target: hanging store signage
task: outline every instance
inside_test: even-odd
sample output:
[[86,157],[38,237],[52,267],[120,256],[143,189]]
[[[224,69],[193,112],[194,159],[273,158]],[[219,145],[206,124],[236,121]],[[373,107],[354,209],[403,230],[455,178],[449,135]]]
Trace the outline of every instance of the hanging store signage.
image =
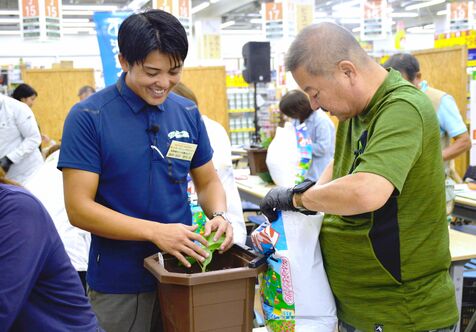
[[21,28],[22,34],[25,39],[36,39],[40,40],[59,39],[61,36],[61,2],[58,0],[20,0],[19,5],[21,9],[20,13],[21,17]]
[[296,30],[298,34],[304,27],[305,27],[313,23],[314,17],[314,0],[301,0],[296,2],[295,3]]
[[107,86],[115,83],[122,72],[121,66],[118,57],[119,52],[118,39],[118,33],[119,27],[126,17],[127,17],[133,12],[95,12],[93,17],[96,27],[97,36],[103,69],[105,85]]
[[264,21],[266,37],[268,39],[276,39],[283,38],[284,33],[283,22],[283,2],[267,2],[263,4],[263,9],[265,14],[264,17]]
[[192,21],[191,10],[191,0],[153,0],[152,3],[154,9],[160,9],[170,13],[175,16],[179,20],[186,30],[187,36],[191,36]]
[[461,31],[470,29],[472,27],[473,17],[473,2],[463,1],[455,1],[447,4],[447,18],[449,31]]
[[361,40],[372,40],[385,39],[390,29],[390,21],[387,14],[387,5],[386,0],[365,0],[361,2],[361,33],[360,31]]

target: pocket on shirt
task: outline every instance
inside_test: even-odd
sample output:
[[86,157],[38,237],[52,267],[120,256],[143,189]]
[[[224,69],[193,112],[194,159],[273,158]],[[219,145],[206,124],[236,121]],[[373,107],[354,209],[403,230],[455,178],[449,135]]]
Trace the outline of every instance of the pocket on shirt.
[[183,183],[187,181],[187,176],[190,171],[190,165],[191,165],[190,161],[172,158],[167,158],[168,162],[168,173],[170,178],[173,183]]

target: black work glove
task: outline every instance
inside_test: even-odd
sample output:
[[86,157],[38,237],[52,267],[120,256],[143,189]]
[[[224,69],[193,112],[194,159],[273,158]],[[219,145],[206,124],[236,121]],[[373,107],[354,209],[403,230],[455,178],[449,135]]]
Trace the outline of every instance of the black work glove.
[[0,159],[0,167],[7,173],[10,167],[13,163],[7,156],[4,156],[4,157]]
[[278,218],[277,211],[298,211],[293,204],[293,194],[294,196],[293,188],[276,187],[270,190],[260,203],[260,209],[270,222],[274,222]]

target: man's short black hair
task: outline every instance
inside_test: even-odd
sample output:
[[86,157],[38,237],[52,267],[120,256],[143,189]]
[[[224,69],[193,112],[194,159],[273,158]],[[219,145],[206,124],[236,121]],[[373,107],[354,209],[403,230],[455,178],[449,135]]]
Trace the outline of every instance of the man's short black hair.
[[170,56],[172,61],[171,67],[177,67],[183,64],[188,52],[188,42],[186,33],[184,28],[178,20],[172,15],[162,10],[154,9],[143,12],[133,14],[124,20],[119,29],[118,36],[119,51],[129,65],[143,64],[147,56],[153,51],[157,51]]
[[22,83],[15,88],[12,94],[12,97],[17,100],[21,101],[21,99],[26,98],[28,98],[32,96],[38,96],[38,94],[36,90],[29,85],[24,83]]
[[418,60],[412,55],[408,53],[399,53],[390,57],[383,65],[384,68],[393,68],[401,73],[406,75],[409,81],[414,81],[417,75],[420,71],[420,66]]

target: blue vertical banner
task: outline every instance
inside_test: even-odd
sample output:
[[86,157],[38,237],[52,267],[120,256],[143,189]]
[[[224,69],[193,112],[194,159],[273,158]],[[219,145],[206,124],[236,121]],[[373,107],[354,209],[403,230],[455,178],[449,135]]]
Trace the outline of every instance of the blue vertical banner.
[[118,57],[119,52],[118,39],[118,32],[120,24],[124,21],[125,18],[132,14],[131,10],[126,12],[94,12],[93,18],[95,23],[103,70],[105,85],[106,86],[113,84],[116,82],[122,71]]

